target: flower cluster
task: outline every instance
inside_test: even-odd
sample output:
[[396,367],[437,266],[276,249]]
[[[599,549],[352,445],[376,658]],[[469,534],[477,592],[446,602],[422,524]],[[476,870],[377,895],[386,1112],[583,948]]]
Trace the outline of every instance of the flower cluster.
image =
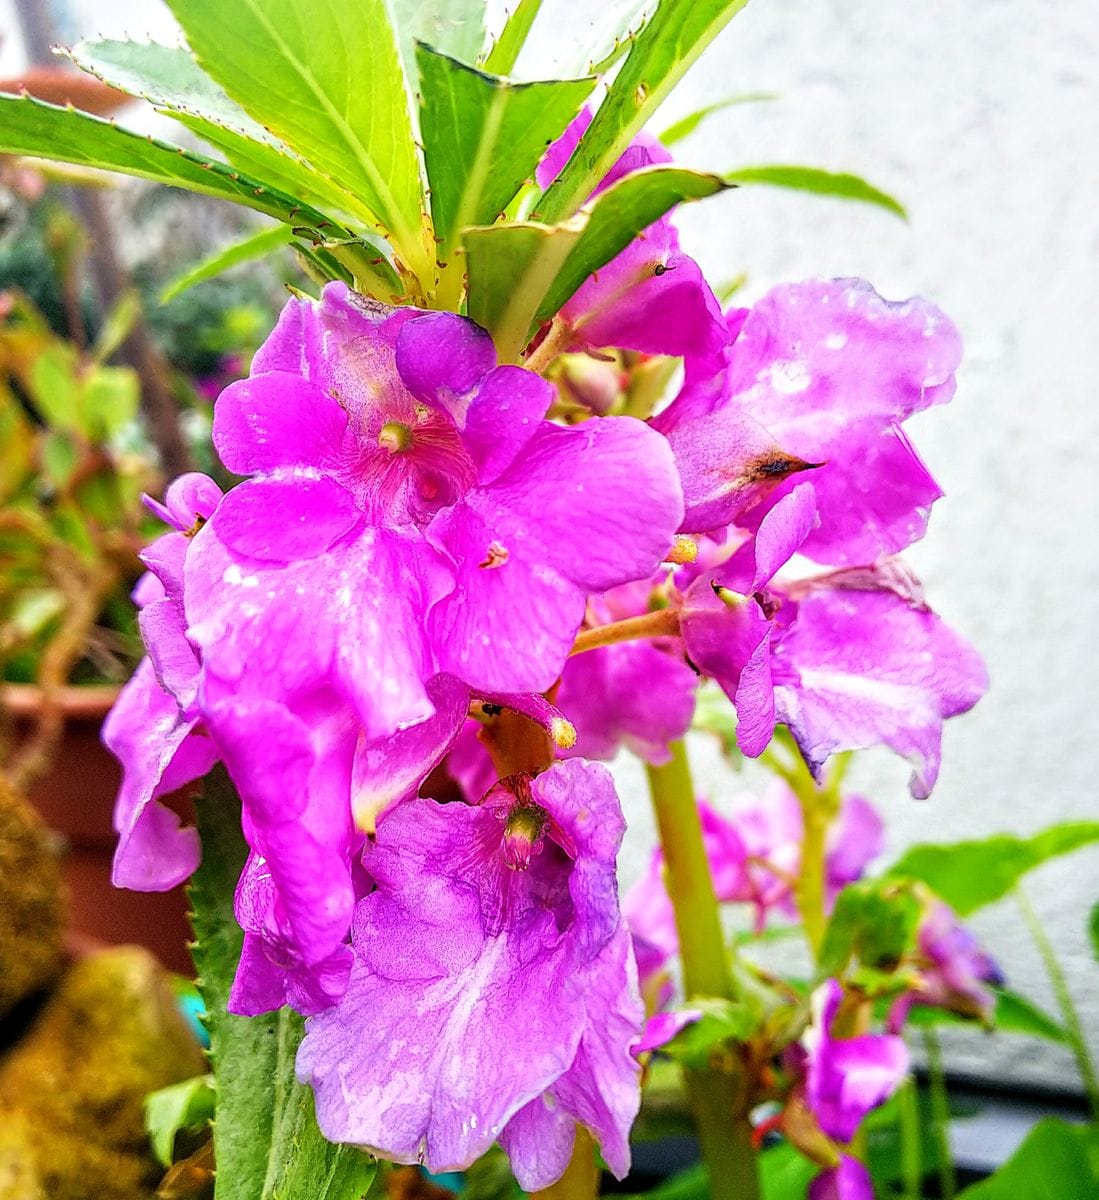
[[[322,1131],[396,1161],[459,1169],[500,1140],[524,1188],[545,1187],[564,1172],[577,1122],[597,1136],[609,1168],[624,1175],[639,1090],[633,1048],[644,1023],[633,956],[617,900],[615,860],[624,825],[612,781],[598,760],[625,746],[656,763],[690,724],[698,676],[714,678],[734,702],[742,751],[757,756],[783,722],[814,772],[836,751],[884,743],[913,762],[913,793],[926,796],[936,780],[942,720],[970,708],[986,687],[980,659],[932,613],[897,554],[923,533],[939,490],[901,428],[909,414],[950,398],[960,342],[949,320],[925,301],[887,302],[857,280],[776,287],[751,309],[724,312],[664,217],[575,293],[544,336],[572,354],[610,350],[683,358],[684,386],[663,411],[624,414],[612,399],[585,419],[555,420],[556,390],[533,370],[498,363],[490,336],[459,314],[381,306],[333,282],[318,299],[292,298],[250,369],[217,399],[212,435],[223,466],[244,479],[226,493],[202,475],[177,479],[157,511],[171,529],[146,551],[140,622],[149,656],[123,694],[105,734],[126,770],[117,810],[116,882],[133,888],[169,889],[195,869],[200,847],[160,798],[221,760],[240,793],[249,857],[235,896],[245,944],[229,1003],[246,1015],[289,1004],[309,1018],[297,1070],[314,1088]],[[780,788],[752,818],[706,817],[722,898],[788,910],[799,837],[797,802]],[[504,709],[541,726],[566,760],[518,767],[488,756],[473,718]],[[856,877],[877,843],[860,800],[845,810],[867,845],[836,844],[828,864],[834,887]],[[652,139],[639,139],[603,183],[668,157]],[[565,162],[587,119],[583,113],[541,164],[543,183]],[[466,802],[424,798],[423,782],[443,763]],[[653,939],[667,954],[669,919],[665,901]],[[813,576],[789,568],[796,553],[827,569]]]

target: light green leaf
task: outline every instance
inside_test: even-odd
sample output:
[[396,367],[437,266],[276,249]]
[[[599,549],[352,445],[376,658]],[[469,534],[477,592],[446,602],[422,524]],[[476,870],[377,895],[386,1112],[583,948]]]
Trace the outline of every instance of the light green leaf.
[[626,58],[579,145],[562,172],[534,208],[533,219],[545,222],[556,222],[582,204],[691,65],[725,25],[746,4],[747,0],[662,0],[654,14],[632,43]]
[[190,888],[196,944],[193,952],[206,1011],[216,1083],[215,1150],[217,1165],[215,1200],[362,1200],[375,1176],[374,1160],[354,1148],[328,1143],[317,1128],[311,1090],[294,1079],[294,1057],[303,1033],[303,1020],[288,1008],[253,1018],[229,1015],[225,1008],[244,939],[233,913],[233,894],[248,851],[240,827],[240,803],[225,773],[219,768],[208,778],[196,809],[204,856]]
[[141,298],[136,289],[130,288],[123,293],[106,318],[93,347],[93,356],[96,362],[101,363],[106,362],[119,348],[129,336],[141,313]]
[[253,140],[277,146],[278,141],[228,96],[200,67],[188,49],[154,43],[107,39],[87,39],[65,52],[77,66],[130,95],[143,98],[158,107],[185,112],[237,131]]
[[779,98],[777,94],[760,92],[736,95],[696,110],[675,122],[659,134],[659,139],[666,147],[684,139],[696,130],[702,122],[712,115],[732,107],[750,103],[773,101]]
[[1099,1127],[1071,1125],[1053,1118],[1046,1118],[1035,1127],[1012,1157],[989,1178],[967,1188],[959,1194],[958,1200],[1065,1200],[1099,1196]]
[[422,99],[421,126],[436,236],[443,246],[449,246],[463,227],[492,223],[534,171],[549,142],[553,141],[573,118],[594,85],[593,79],[516,84],[481,72],[420,43],[416,48]]
[[101,366],[84,380],[81,398],[82,420],[94,441],[110,442],[122,433],[125,427],[137,419],[140,403],[140,381],[135,371],[128,367],[115,367]]
[[713,1052],[731,1042],[744,1042],[756,1032],[759,1026],[759,1017],[748,1004],[713,998],[691,998],[689,1007],[702,1010],[702,1017],[681,1029],[674,1039],[662,1047],[660,1052],[689,1068],[704,1069],[709,1065]]
[[410,84],[414,85],[417,78],[416,42],[421,41],[467,64],[474,64],[480,56],[485,38],[484,20],[485,0],[386,0],[404,69]]
[[570,39],[564,51],[561,69],[569,74],[602,74],[625,53],[631,42],[649,19],[657,6],[657,0],[606,0],[593,7],[593,15],[586,20],[579,21],[575,39]]
[[163,1088],[148,1095],[145,1101],[145,1126],[157,1158],[165,1168],[172,1164],[175,1139],[179,1130],[206,1123],[213,1117],[215,1094],[212,1075],[201,1075]]
[[1098,962],[1099,960],[1099,901],[1091,908],[1088,920],[1088,933],[1093,955]]
[[522,222],[465,230],[463,237],[467,262],[468,290],[467,310],[470,317],[492,333],[499,358],[504,362],[516,362],[528,339],[537,308],[584,232],[585,218],[579,216],[555,226]]
[[543,0],[519,0],[508,14],[504,26],[487,55],[482,57],[485,70],[500,75],[506,75],[511,72],[526,41],[533,23],[542,5]]
[[872,204],[883,208],[907,221],[907,212],[897,200],[856,175],[845,173],[835,173],[815,168],[793,165],[769,165],[743,168],[727,173],[724,179],[735,185],[765,185],[802,191]]
[[628,174],[598,196],[572,219],[554,226],[531,222],[468,230],[464,236],[468,258],[470,315],[492,331],[501,357],[511,360],[517,357],[536,323],[552,318],[589,276],[612,259],[642,231],[678,203],[715,194],[726,186],[719,177],[661,165]]
[[134,96],[142,97],[223,152],[231,164],[307,204],[332,206],[342,214],[354,208],[354,198],[292,154],[281,142],[255,121],[202,70],[188,49],[128,41],[95,40],[81,42],[69,54],[73,61],[102,80]]
[[46,104],[29,97],[0,96],[0,152],[68,162],[150,179],[155,182],[235,202],[285,222],[339,231],[327,215],[225,164],[174,145],[129,131],[111,123],[78,111]]
[[172,280],[160,294],[160,303],[167,303],[197,284],[213,278],[238,265],[264,256],[282,246],[289,245],[293,239],[293,232],[289,227],[280,224],[261,229],[243,239],[224,247],[202,262]]
[[890,868],[889,875],[922,880],[962,917],[1007,895],[1023,875],[1049,859],[1099,841],[1099,822],[1079,821],[1056,825],[1030,838],[998,835],[979,841],[967,841],[949,844],[923,844],[911,848]]
[[204,70],[253,118],[348,194],[358,215],[390,233],[409,265],[420,271],[427,265],[420,221],[422,193],[405,84],[384,0],[364,0],[354,5],[331,0],[170,0],[169,4]]

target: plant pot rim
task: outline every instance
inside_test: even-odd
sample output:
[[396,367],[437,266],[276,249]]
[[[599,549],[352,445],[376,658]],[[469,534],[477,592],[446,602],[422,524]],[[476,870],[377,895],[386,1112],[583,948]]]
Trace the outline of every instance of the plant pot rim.
[[[65,685],[56,692],[58,708],[65,717],[79,719],[103,718],[116,701],[121,690],[120,685],[104,684],[90,685]],[[0,711],[18,717],[30,717],[36,715],[45,704],[46,690],[34,684],[2,683],[0,687]]]

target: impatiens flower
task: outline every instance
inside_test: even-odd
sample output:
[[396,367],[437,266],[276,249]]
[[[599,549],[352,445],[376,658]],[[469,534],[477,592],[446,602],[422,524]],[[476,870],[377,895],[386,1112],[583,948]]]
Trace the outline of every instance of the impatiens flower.
[[[649,226],[616,257],[595,272],[564,305],[556,319],[570,327],[573,348],[615,348],[716,361],[729,337],[718,302],[696,262],[680,250],[677,233],[668,215]],[[643,133],[636,138],[595,189],[595,196],[634,171],[671,161],[671,154],[654,138]],[[565,165],[592,120],[591,110],[585,108],[547,151],[536,172],[539,187],[547,188]]]
[[833,1026],[843,998],[842,986],[833,978],[822,984],[813,995],[811,1025],[801,1039],[806,1055],[806,1101],[824,1133],[842,1142],[849,1142],[868,1113],[889,1098],[904,1079],[908,1069],[908,1052],[903,1040],[898,1036],[866,1034],[845,1038],[835,1036]]
[[[673,443],[687,498],[686,532],[703,532],[734,521],[755,528],[771,506],[795,485],[785,477],[809,465],[821,522],[805,539],[803,553],[817,561],[838,565],[856,564],[899,552],[924,534],[930,507],[942,493],[900,427],[907,416],[951,397],[961,351],[958,333],[941,311],[921,299],[887,302],[860,280],[835,280],[779,285],[749,310],[729,315],[736,339],[725,353],[727,366],[717,380],[689,372],[684,392],[654,423]],[[778,485],[762,500],[769,472]]]
[[919,988],[901,997],[890,1010],[889,1025],[892,1032],[899,1032],[912,1006],[919,1005],[938,1007],[986,1021],[990,1020],[997,998],[989,985],[1001,985],[1004,981],[1000,968],[970,931],[963,926],[951,908],[942,901],[934,900],[923,913],[918,929],[919,964]]
[[353,968],[343,1000],[309,1020],[297,1063],[299,1076],[314,1087],[319,1125],[328,1138],[373,1148],[392,1161],[425,1163],[434,1172],[464,1168],[499,1138],[524,1189],[543,1188],[563,1174],[571,1151],[573,1123],[579,1121],[598,1138],[607,1164],[620,1177],[629,1167],[628,1131],[639,1104],[637,1067],[630,1052],[644,1021],[628,941],[616,904],[615,861],[624,826],[611,778],[602,766],[569,759],[535,778],[513,777],[494,788],[478,806],[411,799],[379,820],[376,839],[364,849],[363,864],[376,889],[358,902],[352,935]]
[[[694,713],[697,674],[684,662],[674,638],[617,643],[572,656],[565,665],[555,701],[577,729],[577,744],[567,752],[584,758],[610,760],[622,745],[654,765],[669,761],[668,744],[684,736]],[[647,612],[655,581],[643,581],[617,589],[588,603],[588,619],[595,627]]]
[[149,653],[127,684],[104,724],[103,740],[123,766],[123,781],[114,812],[114,826],[119,835],[111,877],[116,886],[144,890],[167,890],[180,884],[193,872],[199,861],[198,835],[192,827],[182,827],[178,816],[158,800],[208,772],[219,756],[211,739],[198,731],[197,693],[200,670],[197,652],[187,638],[183,610],[183,563],[191,536],[213,512],[222,496],[219,487],[205,476],[189,474],[172,483],[164,505],[153,502],[149,505],[173,528],[150,545],[141,556],[150,572],[142,581],[139,622]]

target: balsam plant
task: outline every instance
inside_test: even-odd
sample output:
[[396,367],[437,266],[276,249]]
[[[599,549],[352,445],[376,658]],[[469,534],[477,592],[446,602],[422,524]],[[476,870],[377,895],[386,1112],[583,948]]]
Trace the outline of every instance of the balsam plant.
[[[935,614],[898,554],[923,534],[940,490],[901,426],[909,415],[950,399],[962,347],[950,319],[926,300],[887,301],[855,279],[779,285],[748,308],[725,309],[678,239],[670,210],[743,184],[791,186],[901,208],[856,177],[779,164],[713,174],[680,167],[646,127],[671,90],[744,0],[669,0],[612,10],[621,27],[577,56],[576,78],[524,82],[512,76],[541,6],[522,0],[489,35],[481,2],[172,0],[190,49],[96,41],[72,49],[73,61],[172,116],[213,150],[199,153],[27,99],[0,100],[0,149],[134,174],[246,205],[279,222],[224,255],[224,263],[293,243],[321,291],[293,295],[245,378],[217,398],[212,438],[223,466],[244,480],[226,492],[205,475],[183,475],[152,508],[169,529],[147,549],[140,624],[148,654],[111,715],[104,736],[124,765],[115,881],[139,889],[169,888],[192,876],[197,962],[211,1029],[217,1197],[359,1197],[400,1163],[484,1179],[484,1156],[506,1154],[515,1188],[575,1200],[597,1194],[599,1166],[624,1177],[643,1084],[676,1064],[701,1142],[710,1196],[759,1196],[759,1139],[779,1129],[813,1198],[871,1194],[862,1125],[903,1085],[909,1061],[900,1030],[926,1008],[992,1021],[998,971],[913,866],[873,881],[860,878],[877,841],[873,810],[840,790],[848,752],[883,743],[912,762],[912,794],[926,798],[938,775],[942,723],[974,705],[988,684],[979,655]],[[696,797],[682,739],[694,720],[713,725],[714,697],[739,754],[768,762],[780,789],[731,822]],[[624,746],[646,761],[661,843],[651,874],[621,912],[615,870],[624,822],[606,760]],[[808,990],[769,975],[725,936],[718,902],[797,914],[814,962]],[[190,829],[158,800],[218,764]],[[1015,1023],[1041,1028],[1042,1016],[1015,1002]]]

